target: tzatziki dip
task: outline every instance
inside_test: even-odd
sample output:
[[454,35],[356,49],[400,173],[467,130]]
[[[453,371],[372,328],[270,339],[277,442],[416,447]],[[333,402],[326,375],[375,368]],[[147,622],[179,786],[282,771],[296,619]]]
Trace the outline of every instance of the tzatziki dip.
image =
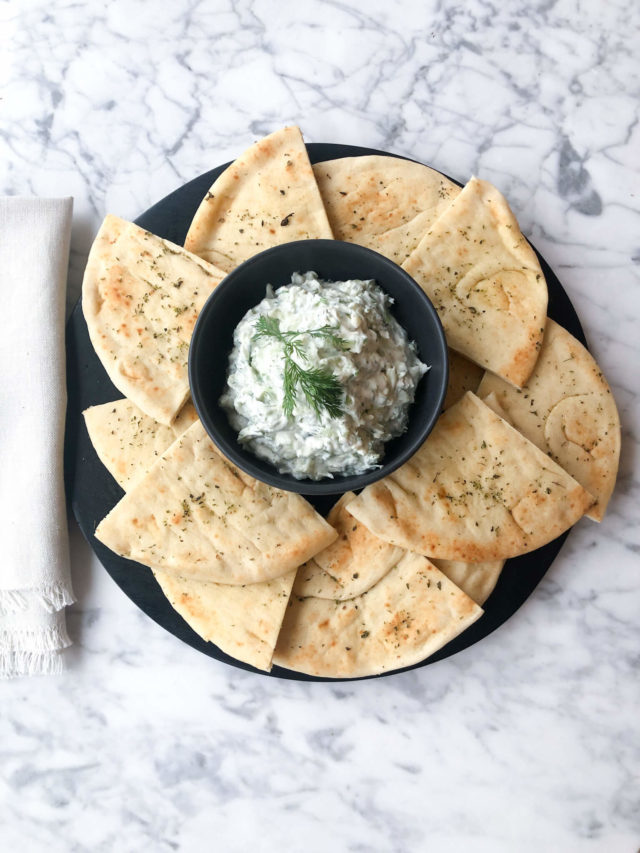
[[220,401],[240,441],[257,456],[272,463],[280,473],[316,480],[337,475],[358,475],[380,465],[385,442],[405,432],[410,408],[419,380],[429,368],[419,360],[414,342],[410,342],[405,331],[388,311],[393,300],[372,280],[323,281],[314,272],[294,273],[291,283],[274,291],[269,285],[266,297],[243,317],[235,330],[226,387]]

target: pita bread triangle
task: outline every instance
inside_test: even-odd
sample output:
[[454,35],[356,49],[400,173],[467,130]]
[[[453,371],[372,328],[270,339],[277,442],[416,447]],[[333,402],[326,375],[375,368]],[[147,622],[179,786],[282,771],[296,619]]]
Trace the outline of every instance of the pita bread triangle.
[[[273,652],[296,573],[295,569],[274,580],[243,586],[221,584],[190,579],[159,569],[153,569],[154,576],[171,605],[199,636],[219,647],[222,651],[259,669],[270,670]],[[90,408],[84,414],[92,443],[99,457],[125,490],[144,477],[157,459],[195,419],[195,410],[189,402],[180,413],[171,429],[149,418],[129,401],[125,399]]]
[[213,445],[200,422],[196,421],[160,458],[98,525],[95,534],[98,539],[121,556],[191,579],[241,585],[266,581],[286,574],[332,542],[337,534],[306,500],[297,494],[276,489],[253,479],[227,461]]
[[291,592],[296,573],[295,569],[282,576],[269,581],[242,586],[221,584],[187,579],[165,571],[155,569],[154,574],[163,592],[172,606],[199,636],[215,645],[227,654],[266,672],[271,669],[273,654]]
[[483,606],[496,586],[506,560],[496,560],[481,562],[471,562],[448,560],[434,560],[430,561],[477,604]]
[[124,398],[112,402],[90,407],[83,414],[91,442],[99,458],[117,482],[125,491],[145,475],[155,462],[188,427],[198,419],[193,403],[187,402],[170,427],[166,426],[151,418],[132,402]]
[[431,434],[416,454],[398,470],[368,487],[346,507],[348,511],[378,536],[389,542],[433,558],[474,562],[507,559],[540,547],[558,536],[578,520],[593,502],[593,498],[558,465],[497,415],[470,391],[441,416]]
[[197,210],[185,240],[185,248],[228,272],[245,260],[261,251],[280,244],[303,239],[334,238],[332,233],[300,130],[296,127],[286,127],[258,141],[243,153],[213,184]]
[[416,247],[428,229],[449,204],[460,192],[460,188],[444,176],[427,166],[404,159],[381,155],[370,155],[359,157],[348,157],[314,164],[313,169],[334,236],[338,239],[359,244],[379,252],[401,265]]
[[560,325],[548,318],[542,348],[533,372],[522,390],[514,388],[496,376],[486,372],[477,392],[493,409],[498,408],[490,400],[495,399],[509,421],[527,438],[552,458],[597,499],[586,515],[598,521],[602,520],[615,484],[620,452],[620,420],[611,390],[595,360],[582,344]]
[[148,416],[169,426],[188,398],[189,388],[187,371],[189,344],[197,316],[208,296],[223,277],[224,273],[174,244],[160,238],[130,222],[107,215],[91,248],[82,286],[82,306],[92,344],[112,383]]
[[450,347],[517,386],[522,386],[533,370],[543,338],[547,307],[547,286],[537,257],[520,231],[518,224],[502,194],[488,182],[472,178],[425,234],[415,250],[402,266],[420,285],[432,301],[442,322]]
[[291,595],[273,659],[278,666],[318,676],[348,678],[368,676],[412,665],[428,657],[464,630],[482,614],[482,609],[423,556],[406,552],[388,573],[365,593],[347,601],[335,601]]

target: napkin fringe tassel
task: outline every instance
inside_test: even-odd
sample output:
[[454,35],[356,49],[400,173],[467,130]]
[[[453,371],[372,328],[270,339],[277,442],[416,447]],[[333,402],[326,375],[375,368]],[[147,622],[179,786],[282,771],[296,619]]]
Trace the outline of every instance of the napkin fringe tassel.
[[0,651],[0,679],[24,676],[54,674],[60,673],[64,668],[62,655],[56,651]]
[[35,600],[48,612],[57,612],[66,606],[74,603],[75,599],[63,583],[54,583],[37,590],[33,589],[25,590],[0,590],[0,613],[18,613],[28,609],[29,605]]
[[64,626],[53,625],[43,629],[22,629],[0,630],[0,655],[9,653],[24,652],[31,652],[36,653],[56,651],[71,646],[71,641]]

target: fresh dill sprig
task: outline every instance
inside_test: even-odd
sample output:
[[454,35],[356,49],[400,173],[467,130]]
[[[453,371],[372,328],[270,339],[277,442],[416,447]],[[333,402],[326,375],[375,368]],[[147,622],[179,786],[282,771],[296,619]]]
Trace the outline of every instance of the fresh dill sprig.
[[253,340],[268,337],[275,338],[283,344],[284,374],[284,382],[283,411],[288,417],[292,415],[299,386],[318,417],[324,408],[331,418],[337,418],[343,414],[343,389],[338,379],[331,371],[321,367],[305,369],[292,358],[294,352],[302,361],[309,361],[299,336],[305,335],[324,338],[340,351],[346,351],[350,348],[348,341],[336,334],[336,329],[328,325],[317,329],[282,332],[277,318],[262,316],[258,319]]
[[292,415],[297,393],[297,384],[301,388],[306,398],[319,417],[321,409],[326,409],[330,417],[335,418],[340,417],[343,413],[343,390],[341,384],[331,371],[321,368],[302,369],[293,359],[285,355],[284,387],[283,410],[287,416]]

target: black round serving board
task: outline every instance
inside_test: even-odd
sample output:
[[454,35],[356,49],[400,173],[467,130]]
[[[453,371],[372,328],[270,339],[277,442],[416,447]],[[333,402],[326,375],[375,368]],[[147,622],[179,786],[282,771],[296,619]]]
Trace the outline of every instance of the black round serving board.
[[[107,376],[91,344],[79,300],[67,325],[67,375],[68,401],[65,444],[65,480],[67,497],[83,534],[103,565],[116,583],[135,604],[156,622],[179,639],[211,657],[233,666],[263,675],[267,674],[229,656],[197,635],[169,604],[148,568],[119,557],[94,538],[94,532],[100,520],[108,513],[124,494],[98,458],[90,442],[82,414],[83,409],[123,397]],[[408,669],[421,667],[462,651],[487,636],[511,617],[532,593],[554,560],[569,533],[565,534],[534,552],[507,561],[494,591],[484,606],[484,615],[464,632],[426,660]],[[200,176],[173,192],[136,219],[138,225],[181,246],[197,208],[214,180],[229,166],[228,162]],[[545,260],[537,253],[547,280],[549,292],[548,314],[586,345],[585,339],[578,317],[563,287]],[[382,151],[354,146],[321,143],[306,145],[312,163],[339,158],[379,154],[394,156]],[[330,681],[335,680],[309,676],[274,667],[268,676],[307,681]],[[309,498],[320,512],[326,513],[334,499],[330,497]]]

